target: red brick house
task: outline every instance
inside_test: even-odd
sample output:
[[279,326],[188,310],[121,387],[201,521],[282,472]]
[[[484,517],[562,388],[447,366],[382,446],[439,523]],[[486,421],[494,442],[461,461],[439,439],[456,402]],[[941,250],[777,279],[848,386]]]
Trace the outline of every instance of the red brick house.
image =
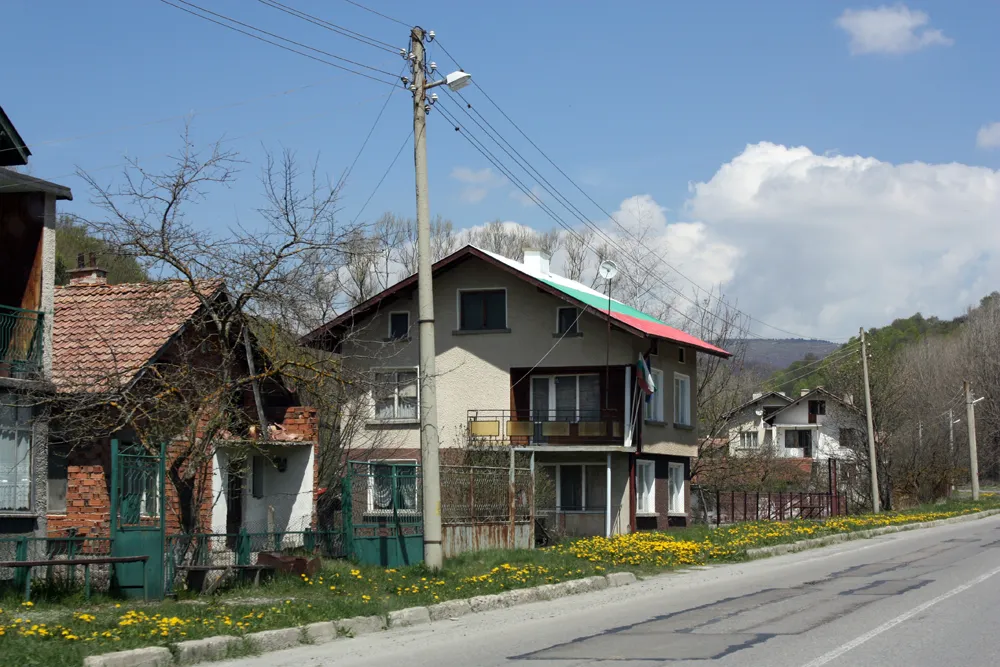
[[[187,331],[204,310],[202,300],[182,280],[108,285],[105,272],[93,266],[74,269],[70,285],[56,288],[53,331],[53,381],[65,407],[74,403],[99,405],[169,364],[195,363]],[[182,502],[168,472],[165,488],[166,532],[177,533],[185,523],[197,522],[198,532],[234,533],[244,528],[251,532],[304,530],[314,523],[317,480],[317,419],[314,409],[298,405],[295,394],[272,376],[259,382],[262,407],[268,426],[267,437],[262,438],[256,425],[241,433],[225,432],[223,442],[208,452],[195,477],[194,491]],[[118,422],[113,432],[81,440],[54,429],[48,464],[48,527],[50,534],[72,528],[86,535],[108,535],[110,522],[112,459],[112,438],[123,448],[138,439],[134,425]],[[257,417],[254,393],[248,388],[233,398],[230,408]],[[191,444],[180,434],[167,443],[167,470]],[[223,284],[200,283],[198,292],[211,298],[226,298]],[[149,480],[150,495],[142,498],[155,508],[160,480]],[[267,364],[254,347],[256,364]],[[158,408],[154,400],[150,412]]]

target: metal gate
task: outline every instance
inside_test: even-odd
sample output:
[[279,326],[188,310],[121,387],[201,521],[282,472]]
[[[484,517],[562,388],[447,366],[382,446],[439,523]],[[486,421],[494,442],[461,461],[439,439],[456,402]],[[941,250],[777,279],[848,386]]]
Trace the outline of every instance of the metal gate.
[[112,473],[111,518],[112,557],[148,556],[146,562],[119,564],[115,567],[117,585],[121,591],[130,597],[146,597],[157,600],[163,597],[163,565],[165,549],[165,447],[160,445],[158,453],[148,451],[142,444],[120,442],[112,438]]
[[346,555],[362,563],[391,567],[397,567],[423,562],[423,534],[421,505],[420,470],[416,463],[369,462],[349,462],[347,473],[343,480],[342,495],[343,523]]

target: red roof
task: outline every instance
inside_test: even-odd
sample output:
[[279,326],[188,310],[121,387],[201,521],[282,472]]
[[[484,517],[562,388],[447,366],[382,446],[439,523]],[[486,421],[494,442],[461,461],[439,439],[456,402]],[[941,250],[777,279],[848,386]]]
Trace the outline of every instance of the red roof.
[[[161,282],[62,286],[55,289],[53,329],[53,380],[59,391],[72,393],[106,391],[128,384],[145,365],[155,358],[201,307],[201,302],[187,281],[165,281]],[[195,289],[206,297],[216,295],[223,285],[217,281],[201,281]]]

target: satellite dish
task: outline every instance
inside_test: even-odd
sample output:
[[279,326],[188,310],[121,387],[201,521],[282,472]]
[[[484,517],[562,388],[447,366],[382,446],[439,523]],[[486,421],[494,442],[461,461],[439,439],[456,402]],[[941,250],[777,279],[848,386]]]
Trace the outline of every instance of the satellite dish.
[[609,260],[601,261],[599,268],[599,273],[601,277],[607,280],[613,279],[618,274],[618,268],[615,262]]
[[759,408],[755,410],[755,414],[759,417],[763,415],[764,413],[763,409]]

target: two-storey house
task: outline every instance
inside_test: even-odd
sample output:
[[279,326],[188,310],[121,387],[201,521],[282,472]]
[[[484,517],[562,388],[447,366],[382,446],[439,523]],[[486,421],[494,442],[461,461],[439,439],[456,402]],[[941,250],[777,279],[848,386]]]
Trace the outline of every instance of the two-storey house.
[[[551,477],[556,493],[547,507],[537,502],[536,512],[552,529],[570,534],[610,534],[688,523],[690,460],[697,454],[696,423],[697,353],[728,357],[728,352],[665,324],[594,289],[553,273],[546,253],[528,249],[522,263],[468,245],[433,265],[436,342],[436,385],[441,462],[458,461],[469,444],[490,444],[533,452],[538,471]],[[369,400],[365,443],[351,444],[351,457],[416,464],[420,461],[418,395],[417,278],[414,274],[307,335],[304,343],[341,353],[345,367],[370,372],[376,383]],[[654,391],[648,396],[636,373],[649,371]]]
[[850,396],[840,397],[820,387],[813,389],[803,389],[798,397],[793,398],[779,392],[756,393],[750,400],[732,413],[728,424],[730,453],[738,457],[766,453],[775,457],[820,460],[852,458],[858,444],[864,441],[864,423],[862,415]]
[[73,199],[69,188],[17,172],[14,168],[25,165],[30,152],[6,115],[0,110],[0,247],[5,255],[0,267],[0,535],[44,535],[46,510],[47,405],[46,396],[51,394],[51,352],[55,259],[56,201]]

